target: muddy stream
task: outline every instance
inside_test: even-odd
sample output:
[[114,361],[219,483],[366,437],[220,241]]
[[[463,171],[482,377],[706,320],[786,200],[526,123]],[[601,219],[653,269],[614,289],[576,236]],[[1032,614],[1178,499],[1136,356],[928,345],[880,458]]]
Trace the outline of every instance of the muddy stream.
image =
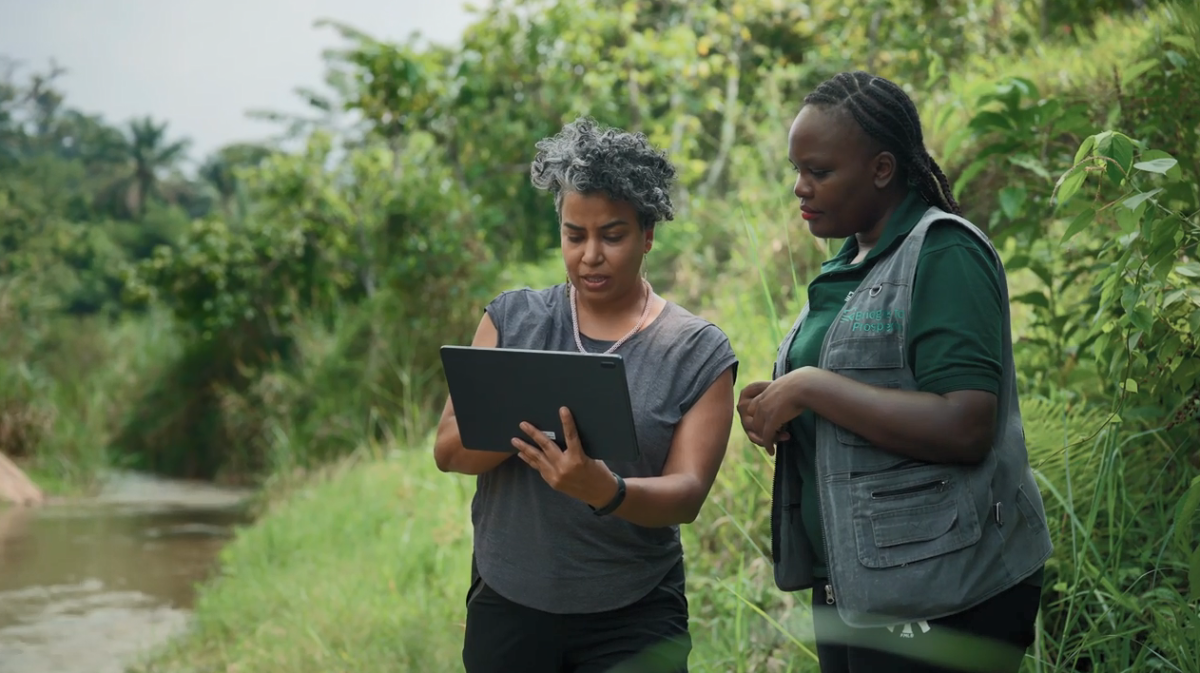
[[98,496],[50,503],[36,508],[21,508],[0,504],[0,673],[122,673],[128,665],[187,626],[197,584],[215,570],[217,552],[229,541],[236,525],[245,523],[244,503],[248,493],[200,483],[172,481],[131,474],[109,476]]

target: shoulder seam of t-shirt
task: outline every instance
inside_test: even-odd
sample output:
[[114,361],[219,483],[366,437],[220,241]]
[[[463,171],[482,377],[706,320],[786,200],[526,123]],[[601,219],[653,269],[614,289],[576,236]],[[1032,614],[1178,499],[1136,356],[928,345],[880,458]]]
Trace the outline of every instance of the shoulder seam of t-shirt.
[[979,252],[989,263],[994,261],[987,244],[977,236],[954,221],[949,219],[939,219],[931,224],[927,233],[925,243],[922,247],[921,253],[922,257],[929,253],[936,252],[957,247],[964,247]]
[[[533,297],[542,298],[549,288],[540,290],[527,286],[501,290],[484,309],[492,316],[497,332],[497,347],[503,347],[503,335],[511,321],[511,312],[513,308],[513,300],[519,297],[523,299],[527,305],[531,303]],[[540,303],[542,308],[548,310],[547,302],[543,299]]]
[[950,236],[946,238],[927,238],[926,244],[922,246],[921,256],[949,249],[960,247],[977,251],[982,255],[990,259],[991,255],[987,250],[984,243],[968,232],[960,230],[963,236]]
[[716,345],[705,360],[699,375],[700,384],[689,406],[688,411],[703,397],[721,375],[729,368],[734,367],[733,373],[736,380],[736,368],[739,362],[731,344],[727,342]]
[[[681,414],[685,416],[703,396],[725,370],[738,364],[738,359],[728,335],[716,324],[691,313],[692,319],[700,323],[700,327],[695,332],[696,338],[702,343],[711,339],[711,345],[697,368],[689,394],[681,403]],[[710,328],[713,332],[711,336],[706,333]]]
[[[990,277],[994,280],[999,280],[999,270],[995,264],[995,260],[984,248],[982,243],[975,239],[974,243],[966,240],[957,240],[949,242],[923,246],[917,261],[917,275],[923,275],[922,264],[927,258],[956,251],[964,251],[973,256],[983,263],[983,268],[987,270]],[[928,268],[927,264],[924,268]]]

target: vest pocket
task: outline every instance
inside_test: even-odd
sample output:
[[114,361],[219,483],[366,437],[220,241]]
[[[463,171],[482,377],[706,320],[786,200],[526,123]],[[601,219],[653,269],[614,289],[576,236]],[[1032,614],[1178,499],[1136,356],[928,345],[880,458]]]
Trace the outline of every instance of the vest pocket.
[[1016,498],[1017,506],[1030,529],[1036,532],[1040,532],[1045,526],[1045,522],[1040,512],[1026,492],[1024,485],[1018,486]]
[[[861,334],[831,338],[827,351],[823,357],[822,367],[834,371],[866,372],[903,369],[906,363],[905,353],[906,343],[903,333],[882,335],[865,335]],[[847,374],[852,378],[859,378],[854,374]],[[834,329],[840,329],[835,323]]]
[[941,556],[970,546],[980,539],[981,531],[968,483],[952,470],[939,465],[909,469],[851,480],[854,514],[855,538],[859,561],[865,567],[875,569],[899,566]]

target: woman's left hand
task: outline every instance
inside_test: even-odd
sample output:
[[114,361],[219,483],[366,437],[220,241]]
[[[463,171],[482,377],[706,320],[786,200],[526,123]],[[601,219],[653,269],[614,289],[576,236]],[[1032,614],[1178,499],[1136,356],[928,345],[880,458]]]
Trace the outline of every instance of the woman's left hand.
[[538,471],[547,484],[558,491],[585,502],[595,508],[601,508],[609,503],[617,493],[617,480],[602,461],[592,459],[584,453],[573,418],[569,410],[563,406],[560,411],[566,449],[561,449],[540,430],[525,421],[520,427],[533,441],[536,446],[514,436],[512,444],[518,451],[520,459]]
[[799,389],[804,368],[789,373],[773,381],[760,393],[750,401],[747,407],[747,424],[757,437],[774,437],[784,430],[787,423],[800,415],[805,407],[801,402]]

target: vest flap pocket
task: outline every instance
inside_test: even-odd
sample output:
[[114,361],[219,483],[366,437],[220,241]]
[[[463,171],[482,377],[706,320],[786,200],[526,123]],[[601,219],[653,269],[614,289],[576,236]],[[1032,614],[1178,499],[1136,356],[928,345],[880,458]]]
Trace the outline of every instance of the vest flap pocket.
[[939,504],[871,515],[871,524],[875,546],[882,549],[918,542],[925,542],[939,538],[949,532],[957,519],[957,504],[953,501],[947,501]]
[[823,368],[835,371],[842,370],[867,370],[898,369],[904,366],[905,338],[903,332],[891,333],[880,333],[862,332],[831,339],[824,360]]
[[859,560],[863,566],[875,569],[893,567],[937,557],[971,546],[981,538],[981,529],[967,485],[960,476],[943,469],[914,468],[896,473],[887,478],[877,475],[854,484],[854,515],[855,538]]
[[1030,529],[1034,531],[1040,531],[1046,526],[1043,517],[1040,512],[1041,508],[1037,507],[1027,493],[1024,485],[1019,485],[1017,491],[1017,505],[1022,515]]

